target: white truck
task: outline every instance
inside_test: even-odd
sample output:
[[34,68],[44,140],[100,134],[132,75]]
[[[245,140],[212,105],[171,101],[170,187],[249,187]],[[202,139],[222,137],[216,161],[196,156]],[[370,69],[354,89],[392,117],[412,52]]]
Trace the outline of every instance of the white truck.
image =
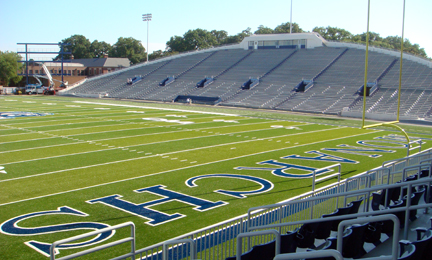
[[37,84],[27,84],[25,87],[25,93],[29,95],[34,94],[43,94],[45,86],[44,88],[42,85],[42,83],[39,79],[39,78],[35,76],[35,77],[38,82]]
[[[29,84],[25,86],[25,90],[26,94],[46,94],[50,95],[55,94],[54,85],[54,80],[51,75],[45,64],[42,64],[42,67],[46,75],[47,76],[39,75],[33,75],[33,77],[39,82],[36,84]],[[46,87],[42,85],[42,83],[39,78],[44,78],[49,80],[49,86]],[[66,80],[65,82],[60,81],[58,82],[61,82],[61,87],[67,87],[68,84]]]

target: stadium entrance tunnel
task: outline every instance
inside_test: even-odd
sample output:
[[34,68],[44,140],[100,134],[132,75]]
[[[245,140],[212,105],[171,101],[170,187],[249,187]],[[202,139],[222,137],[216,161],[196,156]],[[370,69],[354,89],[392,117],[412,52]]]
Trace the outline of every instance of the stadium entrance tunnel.
[[166,86],[175,81],[175,77],[174,76],[170,76],[166,78],[159,83],[159,86]]
[[[377,89],[377,84],[375,83],[367,83],[366,94],[366,96],[369,96],[373,94]],[[361,96],[365,95],[364,94],[364,85],[362,85],[357,91],[355,94],[357,94]]]
[[197,89],[198,88],[202,88],[209,85],[209,84],[213,83],[214,79],[211,77],[207,77],[203,79],[196,84]]
[[309,88],[312,86],[313,86],[313,80],[302,80],[294,89],[295,92],[304,92]]
[[182,95],[178,95],[174,100],[174,102],[185,103],[194,103],[199,104],[214,105],[222,101],[221,100],[219,97],[212,97],[200,96]]
[[259,80],[260,79],[252,78],[250,79],[244,83],[243,83],[241,88],[244,90],[250,89],[256,86],[260,83]]

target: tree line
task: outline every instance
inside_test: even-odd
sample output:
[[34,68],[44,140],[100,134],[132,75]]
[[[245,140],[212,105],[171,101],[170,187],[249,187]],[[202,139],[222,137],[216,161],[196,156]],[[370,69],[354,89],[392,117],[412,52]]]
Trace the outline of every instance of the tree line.
[[[274,29],[261,25],[253,33],[249,27],[234,35],[228,35],[227,31],[223,30],[209,30],[199,29],[189,30],[181,36],[172,36],[166,43],[166,49],[155,51],[148,55],[150,60],[177,54],[182,52],[198,50],[230,44],[240,43],[244,38],[253,34],[267,34],[290,33],[290,22],[277,25]],[[116,43],[112,45],[104,41],[93,40],[92,42],[83,35],[74,35],[61,41],[70,45],[64,47],[64,51],[72,53],[74,59],[93,58],[101,58],[105,53],[112,57],[128,58],[132,64],[135,64],[146,61],[147,52],[140,41],[131,37],[126,38],[122,37],[118,38]],[[10,64],[16,63],[22,58],[18,54],[11,52],[0,52],[0,78],[7,85],[11,82],[20,82],[21,78],[15,74],[21,69],[22,64]],[[359,34],[355,35],[344,29],[328,26],[326,27],[315,27],[312,31],[318,33],[327,40],[331,41],[348,42],[366,44],[366,33]],[[369,45],[374,46],[397,50],[400,50],[401,44],[401,37],[397,36],[390,36],[383,38],[377,33],[369,32]],[[416,55],[421,57],[428,58],[424,49],[417,44],[412,44],[408,39],[404,39],[404,52]],[[292,33],[299,33],[306,32],[296,23],[292,23]],[[64,55],[64,59],[70,59],[72,55]],[[60,60],[59,55],[53,60]]]
[[[166,49],[155,51],[149,55],[149,60],[151,60],[184,52],[210,48],[228,44],[240,43],[244,38],[253,34],[267,34],[290,33],[290,23],[286,22],[275,27],[274,29],[261,25],[253,33],[250,27],[234,35],[228,35],[227,31],[223,30],[209,30],[199,29],[189,30],[181,36],[172,36],[166,43]],[[146,60],[146,51],[140,41],[131,37],[127,38],[120,37],[116,43],[112,45],[103,41],[100,42],[96,40],[92,42],[82,35],[74,35],[61,41],[72,45],[66,46],[64,50],[72,52],[75,59],[88,58],[99,58],[105,53],[112,57],[116,57],[129,58],[132,64],[140,63]],[[353,34],[344,29],[329,26],[327,27],[316,27],[311,31],[319,33],[325,39],[330,41],[349,42],[362,44],[366,44],[366,33],[358,34]],[[372,46],[381,47],[389,49],[400,50],[401,44],[401,37],[395,36],[382,37],[377,33],[369,32],[369,44]],[[404,52],[416,55],[421,57],[428,58],[424,49],[417,44],[412,44],[408,39],[404,39]],[[296,23],[292,23],[292,33],[299,33],[306,32]]]
[[[358,43],[362,44],[366,44],[367,32],[355,35],[341,28],[333,27],[327,26],[329,27],[316,27],[312,30],[318,33],[324,38],[331,41],[346,42]],[[398,36],[390,36],[383,38],[377,33],[373,32],[369,32],[369,44],[373,46],[385,48],[389,49],[400,50],[401,46],[402,37]],[[408,39],[404,39],[403,46],[404,53],[408,53],[425,58],[429,58],[428,57],[424,49],[419,46],[419,44],[412,44]]]
[[[312,31],[320,34],[324,38],[329,41],[346,42],[364,44],[366,44],[366,40],[367,32],[355,35],[344,29],[329,26],[327,27],[314,27]],[[390,36],[383,38],[377,33],[373,32],[369,32],[369,44],[372,46],[385,48],[390,49],[399,50],[400,52],[402,38],[398,36]],[[428,58],[424,48],[420,48],[419,44],[412,44],[408,39],[404,39],[403,48],[405,53],[408,53],[425,58]],[[254,34],[266,34],[285,33],[289,32],[289,23],[285,23],[280,25],[273,29],[260,25]],[[297,32],[306,32],[300,28],[297,23],[293,23],[292,32],[299,33]]]
[[20,82],[22,78],[22,77],[17,74],[18,71],[21,71],[23,64],[17,61],[20,61],[22,57],[18,54],[14,52],[10,52],[8,51],[4,52],[0,51],[0,81],[2,81],[4,85],[9,86],[10,83],[16,84]]
[[[104,54],[108,54],[111,57],[128,58],[132,64],[134,64],[145,61],[146,55],[145,49],[142,45],[140,41],[135,39],[131,37],[126,38],[122,37],[118,38],[117,42],[112,45],[104,41],[95,40],[92,42],[83,35],[74,35],[70,37],[62,40],[61,42],[69,45],[64,45],[64,52],[71,52],[71,55],[67,54],[63,55],[63,59],[71,59],[73,54],[73,59],[98,58],[102,58]],[[54,58],[54,60],[58,60],[61,58],[59,55]]]

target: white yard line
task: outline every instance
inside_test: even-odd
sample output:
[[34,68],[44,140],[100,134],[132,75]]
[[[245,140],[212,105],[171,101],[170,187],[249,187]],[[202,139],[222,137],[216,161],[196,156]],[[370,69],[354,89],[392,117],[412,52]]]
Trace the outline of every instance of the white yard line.
[[[274,137],[263,138],[257,139],[240,141],[236,142],[227,143],[214,145],[202,147],[188,149],[172,152],[141,157],[126,159],[122,160],[103,163],[85,166],[67,169],[60,170],[51,172],[37,174],[28,176],[24,176],[16,178],[1,180],[0,182],[7,182],[17,180],[30,178],[39,176],[48,175],[56,173],[70,171],[95,167],[100,166],[113,164],[131,161],[138,160],[145,158],[160,156],[164,156],[172,154],[176,154],[186,152],[201,150],[217,147],[244,143],[251,142],[266,140],[276,138],[292,136],[326,131],[338,129],[342,127],[335,127],[337,128],[323,129],[309,132],[305,132],[285,135]],[[124,148],[123,146],[118,148]],[[281,149],[287,149],[286,147]],[[280,150],[279,148],[275,150]]]
[[[93,188],[104,186],[117,183],[149,177],[179,170],[182,170],[212,164],[220,162],[233,160],[266,153],[288,149],[290,149],[310,145],[332,141],[344,139],[379,132],[383,130],[378,130],[376,131],[370,132],[354,135],[326,140],[319,141],[300,145],[296,146],[281,148],[272,150],[264,151],[256,153],[220,160],[184,167],[169,170],[137,177],[129,178],[121,180],[99,184],[71,190],[39,196],[31,198],[0,204],[0,206],[3,206],[32,200],[59,195],[88,189]],[[326,129],[329,130],[334,130],[332,129]]]
[[[7,136],[13,136],[17,135],[28,134],[26,131],[25,133],[21,133],[7,134],[0,135],[0,137]],[[3,129],[6,130],[12,130],[10,129]]]
[[25,151],[39,149],[55,147],[64,146],[66,145],[77,144],[87,143],[87,141],[83,141],[81,142],[77,142],[69,143],[54,145],[47,146],[35,147],[30,148],[20,149],[5,151],[1,151],[0,154],[2,154],[12,152]]
[[101,105],[113,106],[124,107],[137,108],[141,108],[157,110],[175,111],[182,112],[198,113],[205,114],[221,115],[230,116],[241,116],[243,115],[235,114],[222,113],[214,112],[210,112],[195,110],[188,110],[171,108],[151,107],[144,106],[130,105],[119,104],[105,103],[94,102],[82,101],[73,101],[76,103],[92,104]]
[[[112,132],[125,131],[140,129],[150,128],[157,127],[188,127],[186,126],[174,124],[168,125],[154,125],[155,122],[151,122],[143,121],[138,123],[136,122],[130,123],[133,124],[150,124],[151,126],[138,128],[113,130],[107,131],[93,132],[78,134],[74,134],[68,135],[66,136],[71,136],[88,135],[102,133]],[[194,124],[201,124],[214,123],[213,121],[209,121],[207,122],[199,122]],[[267,122],[256,122],[258,123],[253,123],[243,124],[246,125],[264,123],[269,123]],[[217,126],[219,127],[223,127],[234,126],[232,125],[229,125],[225,126]],[[246,120],[250,118],[246,118],[244,119],[238,119],[241,120]],[[204,119],[209,117],[203,117]],[[276,121],[281,121],[279,120],[273,120]],[[57,131],[62,131],[60,130],[54,130]],[[213,128],[217,128],[215,127],[210,127]],[[81,128],[76,128],[79,129]]]
[[[64,157],[90,153],[97,152],[112,150],[123,148],[129,148],[133,147],[150,145],[155,144],[162,143],[166,143],[178,141],[197,139],[217,136],[234,134],[250,132],[254,132],[268,130],[274,130],[267,127],[267,129],[258,129],[246,131],[234,132],[227,133],[221,134],[215,133],[214,135],[198,136],[187,138],[183,138],[170,140],[139,144],[127,146],[117,147],[109,147],[112,149],[102,149],[91,151],[76,153],[54,156],[38,158],[27,160],[13,162],[7,163],[3,163],[0,165],[8,165],[27,162],[42,160],[49,159],[59,158]],[[192,130],[186,129],[185,130],[169,132],[146,134],[145,135],[161,134],[172,133],[187,132]],[[210,129],[215,128],[219,129],[222,127],[210,127],[201,129]],[[246,124],[241,126],[245,126],[253,124],[258,124],[256,123],[252,123],[250,124]],[[276,137],[268,137],[271,138],[278,138]],[[255,140],[259,140],[261,139],[252,139]],[[101,146],[107,146],[106,144]],[[230,127],[228,126],[222,126],[225,127]],[[95,140],[91,142],[96,142]],[[305,125],[307,124],[302,124]]]
[[[5,151],[1,151],[0,154],[12,152],[25,151],[29,150],[42,149],[51,147],[55,147],[67,145],[72,145],[85,143],[90,142],[96,142],[109,140],[122,139],[130,137],[137,137],[155,134],[173,133],[178,132],[182,132],[180,131],[174,131],[170,132],[166,132],[147,134],[137,135],[131,136],[119,137],[103,139],[99,139],[83,141],[78,140],[77,142],[55,145],[47,146],[35,147],[20,149]],[[67,138],[75,136],[76,135],[71,135],[69,136],[59,136],[57,137],[63,138]],[[168,125],[170,126],[153,126],[156,127],[173,127],[173,125]],[[194,131],[198,129],[196,129],[190,130],[186,129],[181,131]],[[204,122],[200,123],[197,124],[200,124],[213,123],[211,122]],[[269,123],[267,122],[258,122],[261,123]],[[217,128],[215,127],[208,127],[211,128]],[[201,128],[204,129],[208,129],[206,128]],[[252,123],[250,124],[254,124],[256,123]],[[151,128],[153,127],[148,127]],[[45,138],[48,139],[50,138]]]
[[[12,126],[7,126],[12,129],[24,130],[28,132],[26,133],[19,133],[22,134],[31,134],[33,133],[38,134],[42,134],[51,136],[53,137],[40,138],[21,140],[0,143],[1,144],[11,143],[15,142],[19,142],[48,139],[59,137],[59,136],[52,133],[50,132],[57,131],[62,131],[71,129],[75,129],[94,128],[94,126],[88,127],[69,128],[67,129],[52,130],[42,131],[34,130],[31,128],[58,126],[56,125],[46,125],[42,126],[35,126],[27,128],[18,127]],[[70,136],[83,135],[97,133],[111,132],[118,131],[124,131],[128,129],[121,129],[119,130],[110,131],[94,132],[81,134],[67,135],[65,136]],[[149,124],[156,123],[154,122],[148,122],[144,121],[142,122],[131,122],[128,124],[139,124],[144,123]],[[119,122],[123,122],[123,120],[103,120],[99,122],[110,121]],[[214,121],[210,121],[208,122],[199,122],[195,124],[206,123],[211,123]],[[151,125],[150,127],[134,128],[132,129],[136,129],[151,128]],[[212,119],[212,117],[203,117],[198,119],[204,119],[208,118]],[[102,126],[96,126],[99,127],[105,127],[108,125],[104,125]],[[238,119],[241,120],[246,120],[250,118],[246,118],[244,119]],[[169,125],[172,126],[176,126],[175,124],[173,125]],[[76,123],[70,123],[71,125]],[[128,125],[126,124],[120,124],[123,125]],[[85,123],[89,123],[87,122],[82,122]],[[58,124],[61,125],[65,125],[63,124]],[[10,135],[6,135],[4,136],[8,136]],[[15,134],[10,134],[13,135]]]
[[20,142],[33,141],[49,139],[57,138],[61,138],[62,137],[57,135],[51,134],[37,132],[33,132],[35,133],[26,133],[29,134],[36,134],[53,135],[50,137],[40,138],[30,139],[20,140],[5,142],[0,142],[0,144],[18,143]]

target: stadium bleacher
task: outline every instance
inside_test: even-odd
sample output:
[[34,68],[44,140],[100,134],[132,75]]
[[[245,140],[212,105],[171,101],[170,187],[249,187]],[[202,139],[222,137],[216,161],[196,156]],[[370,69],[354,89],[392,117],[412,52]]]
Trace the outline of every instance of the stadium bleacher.
[[[256,50],[228,49],[203,52],[199,51],[191,55],[172,57],[168,60],[161,60],[102,77],[95,77],[72,89],[63,93],[77,95],[99,94],[104,97],[172,102],[179,95],[218,97],[222,100],[217,105],[283,110],[327,114],[339,114],[344,110],[362,112],[362,95],[355,94],[364,83],[365,49],[324,47],[309,49],[268,49]],[[396,114],[395,93],[398,89],[400,60],[393,55],[369,51],[368,82],[375,87],[367,99],[367,110],[373,113]],[[430,118],[432,111],[432,68],[411,60],[403,60],[401,115],[417,118]],[[242,89],[241,85],[252,78],[259,78],[259,84],[249,89]],[[304,80],[313,81],[305,91],[295,92],[295,87]],[[213,83],[199,89],[196,84],[206,77],[213,77]],[[126,85],[126,79],[142,75],[142,80],[132,85]],[[172,77],[176,80],[167,85],[159,86],[159,83],[168,77]]]
[[[207,259],[332,259],[336,255],[344,258],[401,259],[430,259],[424,248],[432,245],[431,213],[427,209],[432,206],[432,194],[431,190],[432,150],[427,150],[420,154],[388,163],[382,167],[328,186],[323,189],[283,203],[262,206],[250,209],[247,218],[232,220],[211,229],[209,233],[189,234],[181,241],[168,241],[169,246],[159,244],[134,252],[134,256],[143,259],[160,259],[164,255],[176,259],[193,259],[193,249],[203,251],[221,247],[222,254],[215,253],[216,257]],[[64,91],[75,96],[99,95],[103,97],[164,102],[194,103],[211,105],[270,109],[335,115],[345,111],[362,113],[363,109],[363,95],[357,91],[364,85],[365,50],[346,47],[331,47],[324,46],[311,49],[223,49],[200,51],[187,55],[163,59],[101,77],[95,77],[74,88]],[[368,81],[373,90],[366,99],[366,109],[368,113],[391,115],[397,114],[400,59],[387,53],[369,52]],[[420,119],[432,119],[432,67],[410,60],[403,60],[403,67],[400,114],[405,116]],[[259,80],[259,84],[245,89],[241,85],[251,79]],[[304,81],[308,83],[308,88],[298,91],[294,88]],[[211,78],[213,83],[206,85],[196,85],[205,78]],[[131,86],[126,80],[138,76],[142,78]],[[159,84],[169,77],[175,80],[169,84]]]

